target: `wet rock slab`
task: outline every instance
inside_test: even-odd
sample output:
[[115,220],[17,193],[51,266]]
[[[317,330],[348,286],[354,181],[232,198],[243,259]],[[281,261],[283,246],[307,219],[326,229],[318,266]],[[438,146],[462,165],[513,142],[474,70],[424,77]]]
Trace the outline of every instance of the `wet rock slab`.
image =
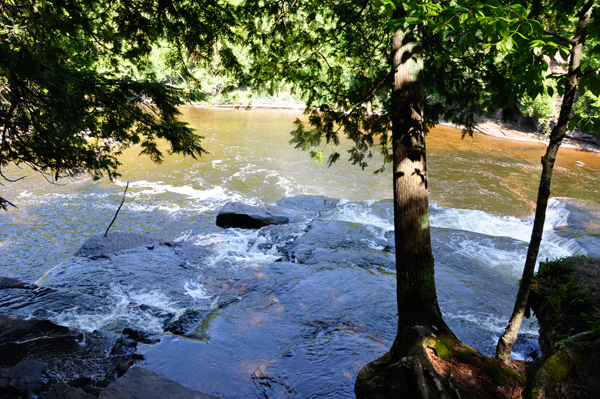
[[[352,395],[353,379],[360,368],[374,356],[387,349],[393,340],[396,329],[395,302],[385,300],[394,294],[395,274],[356,267],[322,269],[290,262],[276,262],[265,266],[244,268],[235,272],[226,280],[205,281],[206,290],[220,292],[220,298],[230,297],[239,299],[219,306],[182,337],[164,335],[159,344],[138,346],[138,350],[145,358],[144,366],[156,371],[188,387],[225,398],[286,397],[344,398]],[[286,395],[286,386],[290,386],[290,393]]]
[[109,233],[106,237],[102,235],[93,236],[86,241],[77,252],[75,255],[93,258],[106,258],[120,251],[146,246],[151,246],[158,241],[158,240],[149,236],[127,233],[117,233]]
[[86,257],[91,259],[108,258],[112,256],[132,252],[137,253],[162,249],[170,247],[175,254],[184,257],[189,257],[201,254],[203,253],[203,249],[184,241],[176,241],[164,239],[160,240],[149,236],[130,233],[117,233],[110,233],[105,237],[101,235],[92,236],[84,243],[76,253],[76,256]]
[[126,374],[103,390],[99,397],[101,399],[163,399],[167,398],[174,399],[217,399],[217,397],[199,392],[183,386],[156,373],[147,369],[140,367],[133,367],[128,370]]
[[586,255],[592,257],[600,258],[600,205],[596,204],[591,201],[581,201],[561,199],[561,201],[569,212],[566,223],[556,229],[559,235],[574,240],[584,250]]
[[303,264],[314,265],[321,267],[348,266],[357,266],[370,268],[377,267],[384,267],[395,270],[395,262],[392,245],[385,237],[385,231],[378,227],[359,224],[344,221],[328,220],[317,220],[310,224],[308,233],[295,240],[286,252],[290,260]]

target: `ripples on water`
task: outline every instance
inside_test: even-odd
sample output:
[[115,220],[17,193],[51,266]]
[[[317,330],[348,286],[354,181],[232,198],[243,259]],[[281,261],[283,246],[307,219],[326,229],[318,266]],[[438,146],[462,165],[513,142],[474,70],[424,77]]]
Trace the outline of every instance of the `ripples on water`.
[[[160,344],[141,346],[148,367],[188,386],[226,397],[243,397],[260,392],[269,397],[351,397],[355,375],[365,363],[388,350],[395,335],[395,276],[392,269],[348,267],[323,269],[279,262],[284,247],[311,227],[306,224],[277,237],[273,233],[215,228],[215,215],[227,200],[252,204],[272,204],[281,197],[305,194],[342,198],[337,207],[321,213],[323,219],[355,223],[366,229],[368,249],[382,251],[381,242],[392,239],[391,177],[361,171],[341,162],[328,169],[287,145],[296,111],[199,109],[186,106],[183,117],[198,129],[210,154],[196,161],[179,157],[166,158],[164,165],[154,165],[131,150],[123,156],[123,177],[115,183],[80,180],[61,186],[50,185],[37,176],[3,187],[2,195],[20,207],[0,215],[1,274],[53,288],[52,292],[29,292],[1,298],[3,312],[48,318],[60,324],[88,331],[96,329],[118,333],[127,326],[163,335]],[[498,335],[505,327],[521,272],[532,225],[531,217],[543,145],[480,137],[461,141],[459,132],[442,127],[429,135],[432,232],[439,299],[446,319],[463,340],[491,356]],[[600,162],[597,155],[560,150],[553,194],[580,200],[576,211],[585,215],[575,224],[572,200],[551,200],[539,259],[589,253],[594,247],[598,224],[598,194]],[[90,235],[103,233],[119,203],[126,180],[130,182],[127,201],[112,230],[190,242],[207,250],[201,256],[183,259],[162,248],[143,255],[135,251],[107,259],[74,259],[73,254]],[[523,357],[537,334],[535,321],[524,325],[519,357]],[[22,171],[10,170],[13,177]]]

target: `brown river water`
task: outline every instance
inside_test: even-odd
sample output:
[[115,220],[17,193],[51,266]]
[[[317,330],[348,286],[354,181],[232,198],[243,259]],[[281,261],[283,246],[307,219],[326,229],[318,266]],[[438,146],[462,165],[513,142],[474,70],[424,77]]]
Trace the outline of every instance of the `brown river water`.
[[[85,331],[101,330],[116,335],[128,326],[156,335],[158,344],[140,344],[138,350],[146,359],[140,364],[194,389],[225,398],[352,397],[353,379],[364,364],[385,352],[393,341],[396,329],[393,254],[379,244],[393,238],[391,171],[373,175],[381,161],[375,154],[372,165],[363,171],[345,162],[344,152],[339,162],[329,168],[289,145],[294,119],[304,117],[298,110],[207,108],[183,106],[182,117],[204,137],[203,145],[210,153],[196,159],[168,155],[158,166],[131,147],[122,157],[121,178],[115,182],[81,179],[53,185],[37,174],[14,168],[5,171],[10,178],[26,175],[26,179],[0,187],[1,195],[19,207],[0,214],[0,276],[14,277],[52,289],[52,294],[24,298],[21,291],[0,290],[0,313],[42,318]],[[444,317],[460,338],[486,355],[491,355],[498,335],[506,325],[525,256],[545,147],[544,143],[503,139],[479,134],[463,139],[460,130],[440,125],[429,133],[427,141],[432,231],[438,293]],[[563,148],[558,154],[540,259],[581,254],[600,256],[600,154]],[[272,205],[282,197],[321,196],[342,200],[312,223],[279,233],[216,228],[216,212],[229,200],[255,205]],[[183,259],[165,251],[125,253],[105,259],[74,258],[74,253],[89,236],[103,233],[118,207],[126,182],[130,181],[125,204],[111,231],[137,233],[194,244],[203,250],[201,257]],[[352,263],[303,264],[291,258],[280,263],[290,242],[320,234],[349,234],[354,227],[360,229],[366,248],[377,253],[384,265],[370,268]],[[515,357],[525,359],[536,346],[537,327],[534,319],[524,324]],[[322,254],[332,250],[348,255],[351,250],[320,248]]]

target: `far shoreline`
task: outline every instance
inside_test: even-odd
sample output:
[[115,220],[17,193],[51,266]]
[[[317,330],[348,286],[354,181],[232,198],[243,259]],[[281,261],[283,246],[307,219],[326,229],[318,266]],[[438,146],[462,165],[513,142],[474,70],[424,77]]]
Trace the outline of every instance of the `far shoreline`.
[[[540,142],[547,145],[550,138],[533,130],[529,127],[516,124],[508,124],[492,119],[482,119],[475,127],[474,131],[489,136],[517,141],[534,142]],[[578,131],[573,131],[568,133],[560,147],[600,154],[600,137],[590,134],[584,134]],[[194,102],[189,102],[184,105],[202,108],[263,109],[274,109],[303,111],[306,106],[292,103],[279,103],[267,104],[263,103],[253,104],[213,104]],[[451,127],[462,131],[462,127],[448,122],[442,121],[437,125]]]

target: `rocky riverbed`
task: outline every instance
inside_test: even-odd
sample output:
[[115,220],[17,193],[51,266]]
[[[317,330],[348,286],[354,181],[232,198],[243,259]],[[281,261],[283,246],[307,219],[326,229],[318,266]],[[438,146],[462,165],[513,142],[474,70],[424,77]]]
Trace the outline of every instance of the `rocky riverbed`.
[[[166,384],[182,384],[182,398],[211,395],[224,398],[353,397],[354,377],[363,365],[387,351],[396,334],[395,267],[391,201],[355,203],[319,196],[299,196],[282,199],[272,206],[263,207],[229,203],[222,207],[212,226],[196,226],[177,241],[123,233],[92,237],[81,246],[77,256],[48,272],[41,281],[44,287],[7,278],[0,281],[0,306],[4,333],[0,333],[3,357],[1,393],[8,397],[26,397],[31,393],[52,398],[84,394],[105,398],[132,398],[150,383],[148,379]],[[448,323],[461,339],[485,355],[491,355],[500,330],[512,307],[516,284],[499,267],[506,261],[493,258],[513,252],[526,253],[526,243],[517,239],[443,227],[433,227],[432,233],[439,301]],[[576,203],[559,205],[570,208],[570,215],[556,232],[551,247],[564,244],[592,250],[597,247],[594,236],[583,234],[590,226],[590,213],[578,212]],[[535,323],[525,324],[514,355],[525,360],[539,357]],[[442,220],[452,221],[452,212],[432,206],[432,220],[443,226]],[[33,385],[21,385],[24,367],[31,368]],[[499,220],[495,223],[512,223],[514,231],[517,221]],[[479,256],[466,256],[474,250]]]

